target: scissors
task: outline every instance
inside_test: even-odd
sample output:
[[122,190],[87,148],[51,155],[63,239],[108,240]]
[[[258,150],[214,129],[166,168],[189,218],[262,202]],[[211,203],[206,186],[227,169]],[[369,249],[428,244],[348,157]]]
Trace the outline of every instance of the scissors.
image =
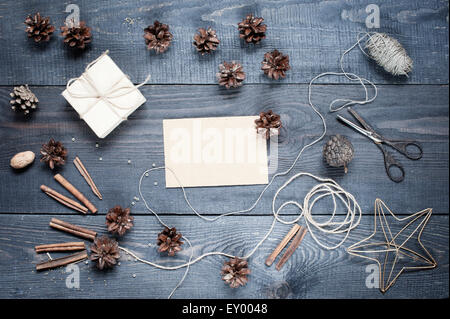
[[[379,147],[383,154],[384,158],[385,167],[388,177],[393,181],[398,183],[403,181],[405,174],[403,166],[398,162],[394,158],[384,145],[390,146],[409,159],[413,160],[417,160],[421,158],[424,153],[420,144],[414,141],[398,140],[388,140],[378,133],[355,111],[349,107],[348,110],[353,117],[359,121],[363,128],[343,117],[338,114],[337,118],[357,131],[369,138]],[[397,168],[401,174],[400,176],[391,173],[391,168]]]

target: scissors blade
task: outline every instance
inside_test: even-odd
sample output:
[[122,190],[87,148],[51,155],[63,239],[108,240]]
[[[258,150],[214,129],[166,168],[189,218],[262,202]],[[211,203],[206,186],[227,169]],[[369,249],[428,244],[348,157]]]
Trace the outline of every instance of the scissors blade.
[[381,143],[381,140],[375,137],[374,137],[372,132],[362,128],[354,123],[339,115],[337,115],[337,118],[357,131],[362,134],[373,140],[376,143]]
[[375,131],[360,115],[355,111],[351,108],[349,106],[348,111],[349,113],[358,120],[363,127],[368,131],[372,132],[372,135],[377,135]]

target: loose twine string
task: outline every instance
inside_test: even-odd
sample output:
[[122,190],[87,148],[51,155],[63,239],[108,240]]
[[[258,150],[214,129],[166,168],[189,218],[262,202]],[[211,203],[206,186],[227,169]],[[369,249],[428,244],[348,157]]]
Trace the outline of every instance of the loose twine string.
[[[351,231],[360,224],[362,213],[361,208],[352,194],[348,192],[332,179],[318,177],[306,172],[299,172],[286,181],[275,193],[272,202],[272,208],[273,220],[267,233],[261,238],[247,255],[238,258],[246,259],[250,258],[271,234],[277,222],[284,224],[292,224],[297,222],[303,217],[313,240],[322,248],[330,250],[340,247],[347,239]],[[318,79],[328,76],[345,76],[348,80],[359,82],[365,93],[364,100],[345,99],[335,99],[329,105],[329,112],[335,112],[352,105],[363,105],[374,101],[377,96],[377,88],[374,83],[353,73],[345,71],[343,65],[344,57],[357,46],[365,55],[370,57],[361,45],[362,41],[368,36],[368,41],[377,34],[364,33],[361,38],[358,32],[357,42],[344,52],[340,59],[340,66],[341,72],[327,72],[319,74],[310,81],[308,87],[308,101],[310,106],[320,119],[323,127],[322,134],[316,139],[301,148],[295,159],[287,170],[274,174],[267,185],[263,188],[256,200],[249,208],[240,210],[227,212],[214,217],[206,217],[199,213],[192,205],[189,200],[184,187],[172,169],[162,166],[148,169],[142,173],[138,183],[139,193],[147,210],[152,213],[163,226],[169,227],[161,218],[157,212],[150,207],[142,192],[142,182],[144,177],[157,170],[166,169],[172,173],[182,191],[185,202],[195,215],[206,221],[213,222],[225,216],[247,213],[253,210],[276,178],[287,175],[291,172],[305,150],[320,142],[327,133],[327,128],[325,120],[312,101],[312,86]],[[191,266],[206,257],[216,255],[232,258],[237,256],[225,252],[217,251],[209,252],[194,258],[192,244],[187,237],[183,236],[191,251],[188,262],[173,266],[165,266],[141,258],[131,251],[123,247],[118,247],[123,251],[141,262],[159,269],[169,270],[186,269],[181,279],[168,296],[170,298],[185,279]],[[294,200],[285,201],[276,209],[276,200],[281,191],[297,179],[304,176],[312,178],[318,182],[306,195],[302,204]],[[331,196],[333,203],[333,210],[328,220],[320,222],[313,217],[312,210],[314,206],[319,200]],[[328,245],[320,241],[315,232],[326,234],[343,234],[342,240],[333,245]],[[295,206],[299,212],[298,216],[293,220],[288,221],[280,217],[280,213],[286,206]],[[342,203],[346,211],[344,220],[335,221],[338,202]],[[369,90],[370,86],[374,93],[370,97]]]

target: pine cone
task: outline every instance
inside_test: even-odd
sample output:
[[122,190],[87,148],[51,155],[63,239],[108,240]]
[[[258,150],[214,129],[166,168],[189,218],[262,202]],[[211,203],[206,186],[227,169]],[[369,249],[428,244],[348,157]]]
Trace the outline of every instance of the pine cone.
[[271,129],[275,129],[278,135],[279,131],[279,130],[282,126],[280,115],[273,113],[272,110],[268,110],[270,111],[260,113],[260,119],[255,119],[256,128],[258,132],[265,132],[266,138],[266,139],[270,139],[270,135]]
[[157,245],[159,246],[158,250],[159,252],[163,252],[167,251],[169,256],[174,256],[176,252],[180,251],[182,250],[181,246],[183,243],[180,239],[182,238],[182,234],[177,232],[175,227],[171,228],[165,227],[163,231],[158,235],[157,241]]
[[234,61],[230,62],[232,63],[225,62],[219,65],[219,71],[216,76],[220,85],[224,86],[228,89],[232,87],[235,88],[241,86],[245,78],[245,73],[244,73],[242,65]]
[[125,232],[133,227],[133,222],[134,218],[130,214],[130,208],[122,209],[122,207],[117,205],[113,208],[109,210],[106,216],[106,223],[109,232],[116,233],[121,236],[125,234]]
[[216,31],[212,30],[210,27],[206,30],[203,28],[199,28],[197,33],[194,35],[194,39],[193,44],[197,49],[197,51],[201,53],[203,55],[206,53],[210,53],[216,49],[220,42],[218,38],[217,39]]
[[86,44],[92,42],[91,28],[87,27],[85,22],[81,21],[78,27],[73,24],[75,23],[66,24],[61,27],[62,34],[65,38],[64,39],[64,43],[67,43],[70,47],[74,48],[83,49],[86,47]]
[[329,141],[324,145],[323,151],[323,155],[326,161],[330,166],[335,167],[343,167],[346,174],[348,170],[347,166],[351,161],[353,157],[353,146],[349,140],[344,137],[340,135],[336,135],[331,137]]
[[24,111],[25,115],[29,114],[31,110],[35,110],[39,101],[32,91],[29,89],[28,85],[22,85],[19,87],[14,87],[13,92],[10,93],[12,100],[10,100],[11,108],[16,111]]
[[50,24],[50,18],[48,17],[42,18],[39,12],[34,15],[28,15],[24,22],[27,26],[25,30],[27,33],[29,38],[33,38],[35,42],[48,41],[55,30],[54,26]]
[[91,249],[90,260],[96,262],[97,267],[101,270],[114,267],[116,265],[117,261],[120,257],[120,255],[117,241],[106,236],[101,236],[103,237],[96,238],[90,248]]
[[255,17],[249,13],[243,21],[238,24],[238,28],[240,33],[240,38],[245,40],[248,43],[257,43],[266,37],[265,34],[267,27],[266,25],[261,23],[265,20],[261,17]]
[[156,20],[153,25],[151,25],[144,29],[145,34],[144,35],[145,40],[148,50],[154,49],[157,53],[162,53],[166,51],[170,45],[173,35],[169,31],[169,27],[167,24],[163,24]]
[[251,273],[250,269],[248,267],[248,261],[241,259],[237,258],[230,258],[229,261],[225,262],[222,268],[221,272],[222,278],[226,283],[230,285],[231,288],[237,288],[242,285],[243,287],[248,281],[247,275]]
[[55,165],[64,165],[68,153],[66,149],[60,141],[56,142],[52,137],[47,144],[43,144],[40,151],[41,155],[41,162],[46,162],[52,170]]
[[289,55],[284,55],[277,50],[271,52],[267,52],[264,56],[264,60],[262,62],[262,66],[261,68],[268,77],[277,80],[281,77],[282,79],[287,75],[284,73],[290,69],[289,60]]

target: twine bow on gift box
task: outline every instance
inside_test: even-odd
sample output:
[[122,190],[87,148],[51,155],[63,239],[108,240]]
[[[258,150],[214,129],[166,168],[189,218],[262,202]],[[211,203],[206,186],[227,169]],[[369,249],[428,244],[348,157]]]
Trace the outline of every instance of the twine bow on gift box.
[[[89,76],[88,71],[92,66],[110,52],[107,50],[96,59],[87,65],[84,72],[80,77],[70,79],[66,85],[66,89],[70,96],[74,98],[93,98],[97,100],[87,107],[83,112],[79,112],[80,118],[84,120],[84,115],[88,113],[99,101],[104,100],[110,108],[110,110],[120,118],[126,121],[127,117],[119,114],[116,110],[128,110],[133,107],[128,106],[121,106],[113,102],[112,99],[126,95],[138,89],[149,81],[151,77],[150,73],[143,82],[137,85],[130,86],[128,85],[120,85],[120,83],[125,77],[130,78],[123,73],[121,77],[105,92],[101,92],[91,77]],[[73,91],[70,86],[77,80],[85,80],[90,86],[95,93],[93,94],[81,94]],[[126,89],[128,90],[117,92]]]

